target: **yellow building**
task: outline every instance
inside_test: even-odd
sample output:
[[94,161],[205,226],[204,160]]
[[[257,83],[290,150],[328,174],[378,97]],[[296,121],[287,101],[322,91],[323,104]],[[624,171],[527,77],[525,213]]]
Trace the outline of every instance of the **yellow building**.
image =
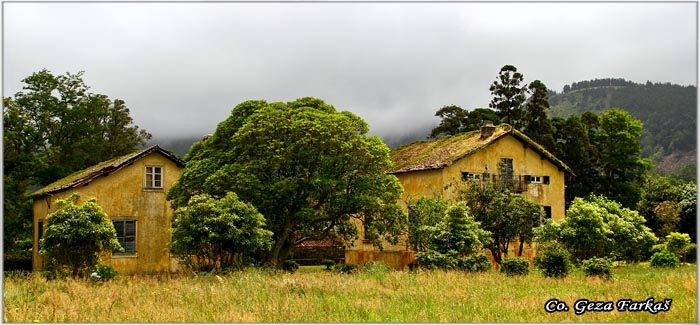
[[[573,176],[573,171],[565,164],[541,146],[525,135],[506,124],[495,126],[487,120],[480,130],[444,137],[431,141],[420,141],[398,147],[390,153],[394,165],[388,173],[397,176],[404,188],[403,205],[410,199],[417,199],[421,197],[433,197],[447,199],[454,199],[460,184],[469,179],[488,180],[507,187],[514,192],[521,193],[531,200],[543,206],[546,214],[559,223],[565,215],[565,177],[567,173]],[[383,260],[388,264],[397,268],[402,268],[413,260],[413,254],[408,249],[407,243],[396,245],[385,245],[384,251],[379,251],[365,241],[360,240],[346,250],[346,262],[360,264],[372,260]],[[534,253],[530,249],[525,255]]]
[[43,270],[43,258],[38,252],[38,243],[42,235],[46,216],[56,210],[55,200],[69,198],[74,192],[80,195],[79,204],[92,197],[97,198],[97,202],[112,220],[117,232],[119,242],[126,251],[122,253],[108,253],[102,256],[102,264],[111,266],[121,274],[144,274],[176,271],[176,261],[170,257],[168,250],[171,233],[171,220],[173,212],[165,197],[167,191],[178,178],[180,171],[184,166],[184,162],[172,154],[155,145],[146,149],[138,151],[100,163],[92,167],[76,172],[33,193],[33,270]]

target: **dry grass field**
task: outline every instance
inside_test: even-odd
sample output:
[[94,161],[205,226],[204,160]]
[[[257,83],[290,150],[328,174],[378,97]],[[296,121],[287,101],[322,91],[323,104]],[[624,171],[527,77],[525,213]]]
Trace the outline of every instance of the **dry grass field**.
[[[303,267],[295,274],[268,272],[255,269],[220,276],[208,275],[171,277],[119,277],[111,281],[99,282],[87,280],[48,280],[37,274],[5,274],[3,296],[3,322],[117,322],[128,323],[151,322],[171,323],[180,322],[525,322],[612,322],[697,323],[697,298],[696,265],[687,265],[674,269],[655,269],[641,264],[615,267],[613,280],[587,278],[579,270],[564,279],[544,278],[537,270],[524,277],[508,277],[495,271],[479,274],[437,271],[400,272],[377,269],[353,274],[342,274],[326,271],[321,267]],[[642,311],[589,311],[577,316],[575,302],[580,299],[615,303],[626,298],[637,301],[673,299],[669,309],[655,313]],[[551,298],[566,303],[569,310],[551,313],[545,312],[545,305]]]

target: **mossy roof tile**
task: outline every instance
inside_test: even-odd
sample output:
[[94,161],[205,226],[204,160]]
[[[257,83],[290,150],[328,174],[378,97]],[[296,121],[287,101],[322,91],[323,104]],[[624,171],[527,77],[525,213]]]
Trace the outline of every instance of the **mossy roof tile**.
[[430,141],[424,140],[398,147],[391,152],[391,158],[394,166],[387,172],[393,174],[416,171],[420,171],[444,168],[463,158],[483,149],[507,135],[511,135],[545,157],[561,169],[573,175],[573,171],[569,167],[540,145],[522,133],[514,129],[508,123],[497,126],[491,136],[482,139],[480,130],[462,133],[450,136],[446,136]]

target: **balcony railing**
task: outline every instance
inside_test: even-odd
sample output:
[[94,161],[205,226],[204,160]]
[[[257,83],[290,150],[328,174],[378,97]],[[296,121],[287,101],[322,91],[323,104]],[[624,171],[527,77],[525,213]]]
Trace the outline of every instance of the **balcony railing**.
[[513,192],[518,193],[522,193],[527,191],[527,185],[529,182],[529,175],[514,175],[492,174],[485,174],[466,174],[469,176],[463,175],[463,180],[471,179],[475,179],[484,182],[489,182],[499,189],[507,189]]

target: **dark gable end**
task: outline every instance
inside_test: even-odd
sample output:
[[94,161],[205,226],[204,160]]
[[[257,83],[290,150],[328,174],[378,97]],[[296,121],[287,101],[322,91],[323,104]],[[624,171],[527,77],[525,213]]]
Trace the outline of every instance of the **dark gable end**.
[[30,198],[36,198],[43,195],[47,195],[64,191],[73,188],[88,184],[93,180],[101,176],[106,176],[132,164],[137,160],[152,153],[156,152],[162,155],[172,161],[180,167],[184,167],[185,162],[173,154],[156,145],[145,149],[141,150],[105,161],[93,166],[74,173],[66,177],[56,181],[36,191],[30,195]]

